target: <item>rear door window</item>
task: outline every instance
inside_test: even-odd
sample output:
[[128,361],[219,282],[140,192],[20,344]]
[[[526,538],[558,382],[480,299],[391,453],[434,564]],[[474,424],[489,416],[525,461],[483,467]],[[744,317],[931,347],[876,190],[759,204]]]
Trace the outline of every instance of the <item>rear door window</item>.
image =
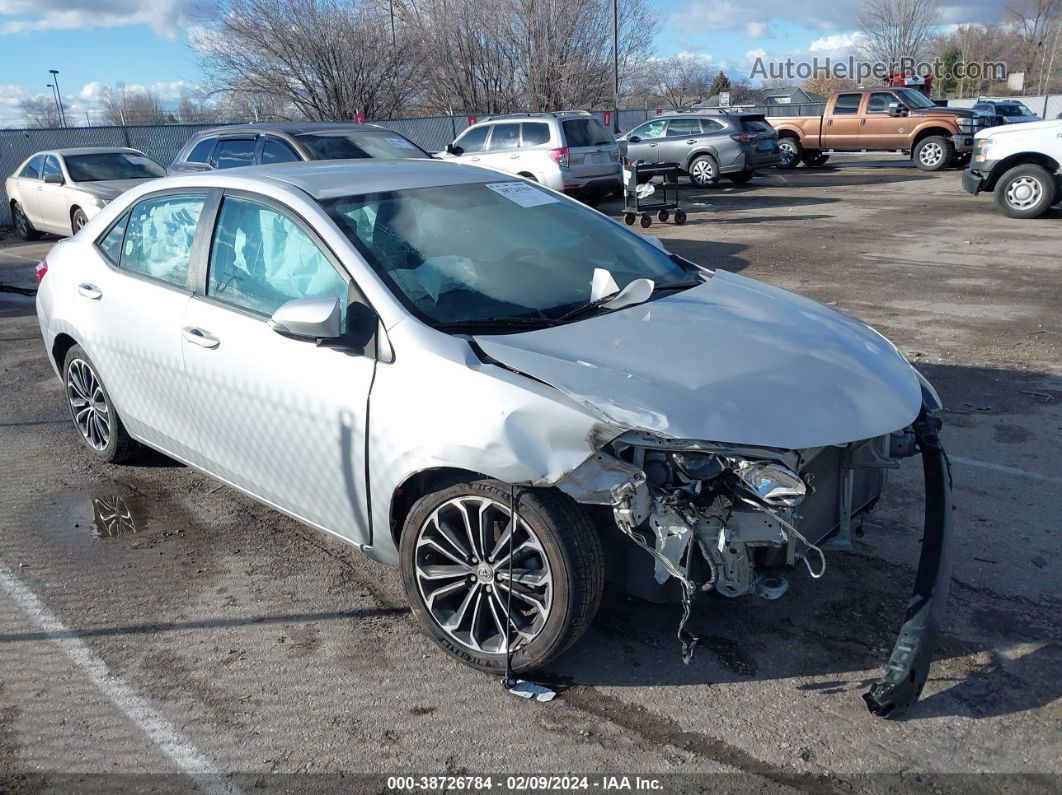
[[30,160],[19,174],[20,178],[25,179],[40,180],[43,167],[44,159],[44,155],[37,155]]
[[301,159],[288,144],[279,139],[270,136],[265,138],[262,149],[261,158],[261,164],[301,161]]
[[498,124],[494,126],[489,145],[489,150],[498,150],[517,149],[520,145],[520,124],[516,123],[508,123],[504,124]]
[[667,129],[667,137],[684,137],[701,134],[701,126],[699,120],[695,119],[673,119],[669,121]]
[[218,139],[215,137],[209,137],[197,142],[185,159],[185,162],[194,163],[207,163]]
[[610,133],[594,118],[570,119],[562,122],[566,145],[573,148],[599,146],[613,143],[613,139]]
[[856,93],[850,94],[840,94],[836,99],[833,111],[834,114],[854,114],[858,113],[859,108],[862,97],[862,94]]
[[548,123],[535,122],[533,123],[524,123],[521,125],[522,129],[522,145],[526,147],[542,145],[548,143],[550,139],[550,131]]
[[191,252],[199,217],[205,202],[204,195],[168,195],[143,200],[132,209],[123,242],[120,263],[121,269],[150,277],[180,287],[186,287]]
[[253,165],[256,145],[256,140],[252,138],[245,139],[222,139],[212,159],[212,163],[216,168],[221,169],[243,166]]

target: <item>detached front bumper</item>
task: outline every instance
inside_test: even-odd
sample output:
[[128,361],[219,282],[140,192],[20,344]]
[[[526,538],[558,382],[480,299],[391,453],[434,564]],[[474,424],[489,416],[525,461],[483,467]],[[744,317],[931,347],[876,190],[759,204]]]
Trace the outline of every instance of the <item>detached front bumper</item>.
[[985,177],[980,172],[968,167],[963,171],[962,178],[962,186],[965,191],[976,196],[984,189]]

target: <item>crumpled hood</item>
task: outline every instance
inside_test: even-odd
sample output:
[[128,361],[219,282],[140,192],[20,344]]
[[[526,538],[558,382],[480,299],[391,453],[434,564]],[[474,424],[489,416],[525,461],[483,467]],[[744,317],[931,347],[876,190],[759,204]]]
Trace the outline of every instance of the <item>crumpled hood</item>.
[[150,178],[143,179],[107,180],[75,183],[76,190],[95,196],[108,202],[114,199],[125,191],[150,180]]
[[882,435],[908,426],[921,408],[921,387],[911,366],[890,342],[861,322],[798,295],[724,271],[718,271],[704,285],[643,304],[566,325],[510,335],[476,335],[475,340],[490,357],[553,386],[613,425],[652,432],[671,438],[796,449],[843,443]]

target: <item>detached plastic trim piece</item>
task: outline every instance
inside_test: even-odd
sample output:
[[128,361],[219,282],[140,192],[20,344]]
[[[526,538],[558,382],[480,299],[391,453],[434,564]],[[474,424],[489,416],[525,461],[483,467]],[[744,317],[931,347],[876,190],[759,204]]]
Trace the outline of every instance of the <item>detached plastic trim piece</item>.
[[940,419],[926,415],[925,408],[913,427],[922,454],[925,486],[925,513],[923,542],[912,595],[905,618],[882,678],[875,683],[863,697],[871,713],[880,717],[896,716],[917,702],[927,680],[934,649],[947,598],[951,578],[953,541],[952,484],[947,456],[939,441]]

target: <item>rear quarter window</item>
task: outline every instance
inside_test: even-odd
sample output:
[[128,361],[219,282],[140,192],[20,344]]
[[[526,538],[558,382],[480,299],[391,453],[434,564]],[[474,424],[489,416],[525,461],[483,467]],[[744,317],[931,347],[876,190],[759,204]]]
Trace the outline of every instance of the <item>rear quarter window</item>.
[[550,139],[550,130],[548,124],[538,122],[522,124],[522,146],[527,147],[541,145],[548,143]]
[[207,163],[217,141],[217,137],[210,137],[202,140],[195,144],[192,149],[184,160],[190,163]]

